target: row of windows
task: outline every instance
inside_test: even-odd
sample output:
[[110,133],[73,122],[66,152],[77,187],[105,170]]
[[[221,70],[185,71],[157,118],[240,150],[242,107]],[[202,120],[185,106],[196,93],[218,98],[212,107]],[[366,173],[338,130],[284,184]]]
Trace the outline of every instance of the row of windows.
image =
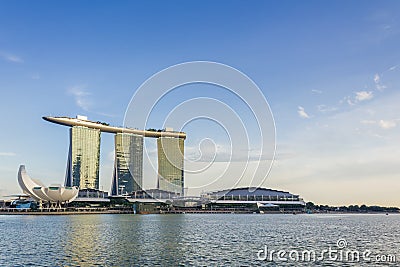
[[212,200],[225,200],[246,201],[299,201],[299,197],[297,196],[288,196],[264,195],[258,196],[250,195],[236,196],[230,195],[232,196],[211,195],[209,195],[206,197]]
[[143,172],[142,168],[143,164],[143,138],[144,137],[132,134],[119,133],[115,135],[115,144],[116,166],[115,174],[117,175],[117,179],[118,185],[112,185],[119,187],[113,189],[113,192],[117,192],[122,195],[123,194],[128,193],[142,189],[143,179]]
[[72,164],[71,168],[72,172],[72,184],[81,188],[88,188],[99,189],[99,170],[100,148],[100,130],[77,126],[71,127],[71,156]]
[[184,140],[179,138],[157,138],[158,158],[158,189],[178,193],[182,193],[184,185],[183,169],[184,155]]

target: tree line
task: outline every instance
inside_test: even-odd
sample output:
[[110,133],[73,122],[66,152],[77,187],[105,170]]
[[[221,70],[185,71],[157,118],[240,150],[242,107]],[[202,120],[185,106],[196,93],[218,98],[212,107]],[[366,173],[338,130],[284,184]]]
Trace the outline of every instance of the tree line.
[[360,213],[373,213],[377,212],[390,213],[399,213],[400,209],[397,207],[392,207],[372,206],[360,205],[362,206],[357,205],[341,206],[317,205],[312,202],[307,202],[306,205],[306,209],[310,211],[333,212],[339,212]]

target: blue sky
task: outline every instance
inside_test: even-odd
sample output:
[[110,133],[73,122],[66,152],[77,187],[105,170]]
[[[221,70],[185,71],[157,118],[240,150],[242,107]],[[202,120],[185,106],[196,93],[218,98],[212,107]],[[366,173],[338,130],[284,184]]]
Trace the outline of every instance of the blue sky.
[[[302,195],[306,200],[329,204],[375,204],[400,206],[398,191],[400,187],[400,74],[400,2],[396,1],[197,1],[117,1],[1,1],[0,9],[0,111],[2,122],[0,137],[0,195],[19,193],[16,177],[19,164],[26,164],[28,173],[46,183],[62,182],[64,177],[69,134],[66,128],[43,121],[41,117],[47,115],[73,116],[80,114],[115,125],[122,125],[125,111],[135,90],[152,75],[171,65],[194,60],[216,61],[229,65],[243,72],[256,82],[270,104],[276,122],[277,140],[277,158],[265,186],[289,191]],[[105,190],[109,190],[112,164],[113,136],[102,134],[101,184]],[[196,140],[221,136],[216,127],[200,133],[188,127],[187,148],[197,145]],[[193,96],[206,95],[213,90],[199,85],[193,91]],[[213,97],[233,102],[221,92],[213,91]],[[180,101],[179,97],[172,100],[166,99],[164,109]],[[191,96],[190,91],[182,97],[182,101]]]

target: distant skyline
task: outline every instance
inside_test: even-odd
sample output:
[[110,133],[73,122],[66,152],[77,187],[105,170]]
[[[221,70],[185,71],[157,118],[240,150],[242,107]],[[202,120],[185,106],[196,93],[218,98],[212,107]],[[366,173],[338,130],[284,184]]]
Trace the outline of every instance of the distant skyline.
[[[268,101],[275,119],[277,136],[277,155],[270,174],[263,186],[298,194],[306,200],[321,204],[338,205],[360,204],[390,206],[400,206],[398,193],[400,183],[400,1],[316,1],[296,2],[252,1],[184,2],[82,1],[78,2],[62,1],[3,1],[0,10],[0,111],[2,122],[0,134],[0,197],[21,192],[17,182],[17,172],[20,164],[25,164],[29,174],[47,184],[64,182],[69,142],[68,129],[42,120],[42,116],[67,116],[86,115],[90,120],[107,122],[116,126],[122,126],[126,109],[136,89],[151,76],[164,68],[183,62],[199,60],[220,62],[234,67],[249,76],[260,88]],[[153,128],[162,128],[161,121],[168,112],[181,102],[194,97],[210,97],[229,103],[233,109],[247,117],[248,111],[232,96],[214,86],[198,84],[187,86],[163,99],[149,123]],[[213,139],[218,146],[219,156],[223,158],[228,150],[224,133],[219,127],[206,121],[198,121],[184,129],[188,137],[185,143],[187,156],[196,157],[198,142],[206,137]],[[114,139],[112,134],[101,134],[100,188],[110,192],[114,160]],[[149,187],[157,183],[152,168],[147,162],[142,173],[144,181]],[[145,140],[146,147],[156,160],[156,140]],[[224,167],[220,161],[215,164],[216,173]]]

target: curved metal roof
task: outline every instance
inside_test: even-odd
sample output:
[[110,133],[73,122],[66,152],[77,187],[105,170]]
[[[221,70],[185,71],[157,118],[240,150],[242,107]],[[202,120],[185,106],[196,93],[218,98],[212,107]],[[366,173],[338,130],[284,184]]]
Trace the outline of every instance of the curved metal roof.
[[246,187],[242,187],[244,188],[239,188],[229,189],[217,191],[209,192],[208,195],[231,196],[247,196],[245,195],[252,196],[269,196],[290,197],[298,197],[298,195],[294,195],[288,192],[275,190],[266,188]]

